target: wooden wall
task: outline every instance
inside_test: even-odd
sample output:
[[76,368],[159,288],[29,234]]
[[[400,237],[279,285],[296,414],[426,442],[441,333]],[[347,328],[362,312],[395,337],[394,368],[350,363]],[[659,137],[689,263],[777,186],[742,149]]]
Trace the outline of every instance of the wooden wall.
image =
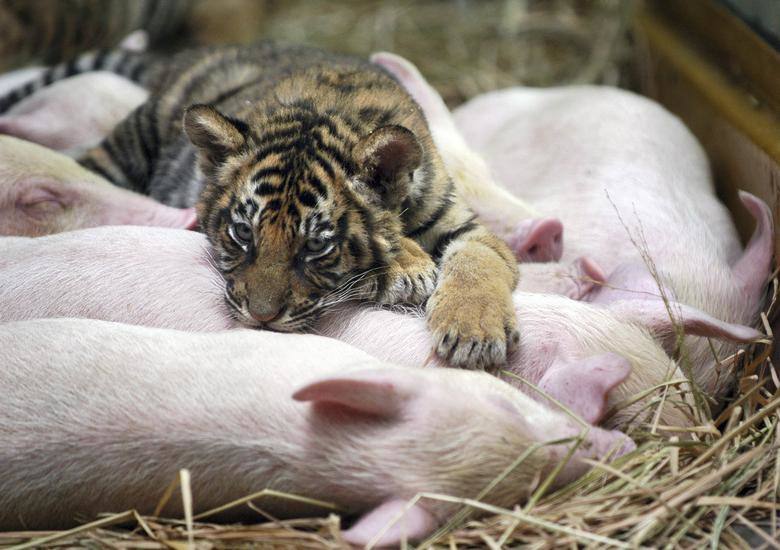
[[[648,0],[640,6],[635,21],[635,35],[640,88],[647,95],[658,100],[683,119],[704,145],[710,156],[719,192],[733,213],[743,239],[747,239],[753,230],[753,221],[737,200],[736,189],[744,189],[764,199],[773,209],[777,236],[780,236],[780,54],[723,6],[711,0]],[[780,239],[776,239],[775,256],[780,259]]]

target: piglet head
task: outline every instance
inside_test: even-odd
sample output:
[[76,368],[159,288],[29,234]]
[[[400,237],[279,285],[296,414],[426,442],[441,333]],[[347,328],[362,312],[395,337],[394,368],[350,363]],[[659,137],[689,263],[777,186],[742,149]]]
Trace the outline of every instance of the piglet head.
[[[342,373],[316,381],[298,390],[293,398],[311,403],[310,422],[318,434],[328,433],[336,447],[342,439],[339,430],[349,431],[345,438],[355,456],[363,457],[354,467],[368,466],[371,470],[361,473],[369,491],[376,491],[376,504],[344,533],[345,539],[352,544],[388,546],[422,539],[448,518],[457,506],[427,497],[410,503],[418,493],[435,493],[467,498],[480,497],[483,501],[502,506],[511,506],[527,498],[539,482],[539,474],[550,472],[564,455],[570,443],[549,443],[583,434],[586,439],[578,457],[565,467],[560,480],[573,479],[588,469],[581,457],[602,457],[608,452],[626,452],[634,446],[624,435],[579,423],[566,415],[537,402],[487,373],[445,369],[421,369],[388,368]],[[502,473],[507,475],[491,490],[486,490]],[[516,461],[524,454],[528,455],[519,466]]]
[[176,228],[194,229],[197,225],[196,213],[193,208],[183,209],[167,207],[150,199],[105,183],[73,181],[63,181],[48,177],[24,178],[13,186],[0,191],[0,235],[36,236],[102,225],[146,225]]
[[0,136],[0,235],[36,236],[101,225],[151,225],[175,228],[194,228],[197,222],[193,209],[170,208],[148,198],[110,184],[105,180],[83,168],[70,158],[40,146],[6,136]]

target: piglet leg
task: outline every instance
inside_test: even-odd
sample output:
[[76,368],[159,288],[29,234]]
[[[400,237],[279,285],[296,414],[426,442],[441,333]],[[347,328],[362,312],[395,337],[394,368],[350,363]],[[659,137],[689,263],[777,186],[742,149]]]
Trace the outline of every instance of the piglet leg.
[[439,523],[432,514],[417,504],[408,507],[408,501],[401,499],[392,499],[387,501],[363,516],[349,529],[343,533],[345,541],[355,545],[364,546],[370,544],[381,547],[398,546],[404,541],[414,542],[420,540],[435,530]]

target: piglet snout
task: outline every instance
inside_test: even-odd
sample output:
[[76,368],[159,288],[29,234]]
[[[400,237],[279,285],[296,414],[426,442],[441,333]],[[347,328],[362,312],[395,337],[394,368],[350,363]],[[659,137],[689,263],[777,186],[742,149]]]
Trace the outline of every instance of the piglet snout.
[[509,243],[518,261],[531,262],[550,262],[560,260],[563,250],[563,224],[554,217],[528,220],[520,224],[510,238]]

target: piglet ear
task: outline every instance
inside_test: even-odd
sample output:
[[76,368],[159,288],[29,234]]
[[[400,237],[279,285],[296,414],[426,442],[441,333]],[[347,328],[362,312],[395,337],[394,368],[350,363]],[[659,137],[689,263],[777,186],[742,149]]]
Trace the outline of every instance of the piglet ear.
[[435,530],[438,525],[436,518],[417,503],[407,508],[407,502],[401,499],[391,499],[376,508],[363,516],[349,529],[343,533],[344,541],[364,548],[372,543],[372,547],[399,547],[404,541],[415,542],[421,540]]
[[379,204],[391,210],[399,207],[408,194],[413,172],[419,167],[422,160],[422,148],[413,132],[403,127],[394,125],[380,128],[374,131],[366,137],[356,146],[355,157],[360,170],[360,179],[369,195]]
[[422,108],[429,124],[438,127],[446,127],[454,132],[458,133],[449,110],[439,94],[427,81],[413,63],[398,55],[387,52],[377,52],[370,57],[371,62],[382,67],[396,79]]
[[212,107],[205,105],[193,105],[185,110],[183,121],[184,130],[189,139],[199,150],[204,160],[213,165],[220,164],[231,154],[236,152],[245,145],[247,129],[246,124],[236,119],[227,117]]
[[552,397],[568,407],[576,414],[580,415],[587,423],[598,424],[606,410],[608,393],[630,376],[631,366],[627,359],[614,353],[608,353],[577,360],[568,361],[556,360],[546,372],[539,383],[539,387]]
[[296,391],[293,395],[294,400],[318,403],[329,403],[343,406],[361,413],[384,417],[395,417],[400,413],[416,392],[413,377],[402,369],[383,369],[352,372],[330,377],[311,383]]
[[668,306],[661,300],[639,300],[622,300],[609,305],[609,309],[624,319],[638,323],[649,329],[658,339],[662,341],[667,352],[672,353],[674,349],[676,337],[676,327],[681,327],[683,334],[728,340],[739,343],[748,343],[764,337],[762,333],[750,327],[720,320],[696,308],[675,302],[669,302]]
[[758,304],[762,297],[767,280],[770,274],[774,243],[774,229],[772,213],[767,204],[757,197],[744,191],[739,191],[739,197],[745,207],[756,220],[756,228],[749,242],[741,256],[731,268],[749,303]]

